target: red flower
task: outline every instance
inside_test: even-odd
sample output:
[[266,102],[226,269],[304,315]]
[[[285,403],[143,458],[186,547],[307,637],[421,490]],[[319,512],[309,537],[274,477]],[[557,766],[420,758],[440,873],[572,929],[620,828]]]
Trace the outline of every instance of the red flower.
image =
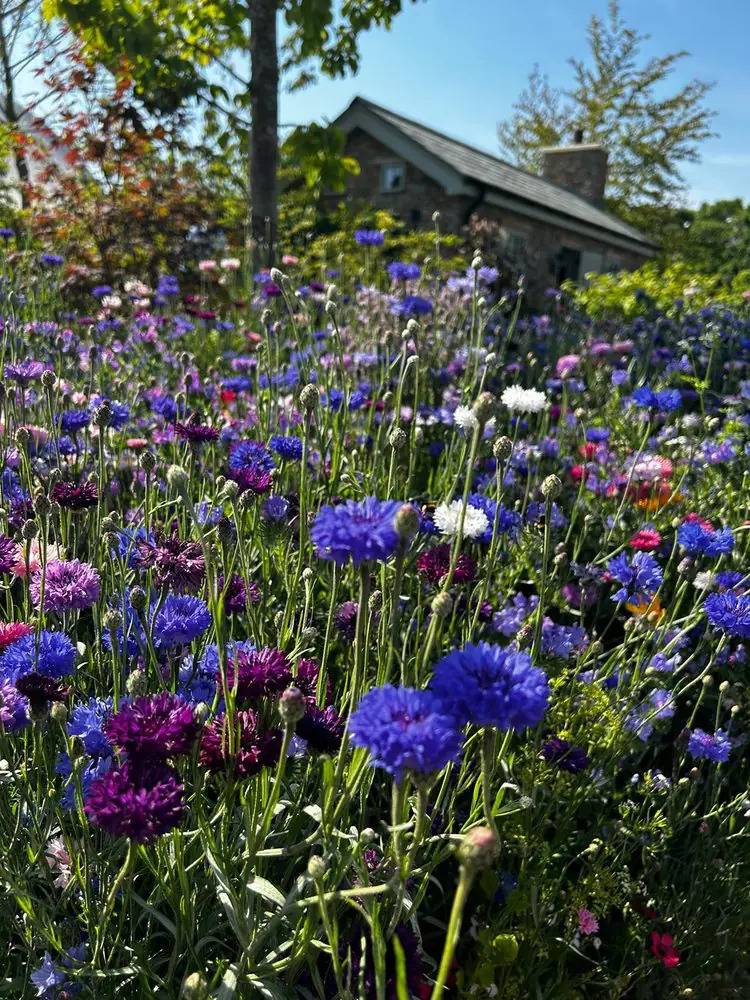
[[692,523],[698,523],[706,532],[714,532],[715,530],[711,522],[706,520],[694,512],[689,512],[683,519],[683,523],[691,522]]
[[27,635],[31,634],[34,630],[31,626],[25,623],[17,622],[11,623],[0,623],[0,652],[4,651],[8,646]]
[[225,389],[221,391],[220,395],[221,401],[225,406],[232,402],[236,399],[236,394],[234,391]]
[[656,931],[652,931],[650,937],[650,950],[661,962],[665,968],[673,968],[680,964],[680,957],[678,952],[673,946],[673,938],[669,933],[660,934]]
[[660,533],[656,529],[650,528],[643,528],[636,533],[629,541],[630,547],[636,550],[650,552],[658,548],[662,540]]

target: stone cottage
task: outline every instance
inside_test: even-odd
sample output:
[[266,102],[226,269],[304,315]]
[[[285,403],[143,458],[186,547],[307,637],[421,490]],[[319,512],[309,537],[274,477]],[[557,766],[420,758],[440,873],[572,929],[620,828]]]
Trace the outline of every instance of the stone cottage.
[[504,259],[518,262],[518,269],[525,273],[532,298],[566,279],[581,280],[586,273],[633,269],[655,255],[659,249],[646,236],[602,207],[607,173],[607,151],[600,146],[576,141],[571,145],[543,150],[543,175],[533,175],[502,160],[357,96],[333,124],[347,134],[346,153],[358,161],[362,172],[349,178],[345,195],[348,200],[360,200],[392,212],[413,228],[430,227],[433,213],[439,210],[442,230],[459,233],[473,216],[495,223]]

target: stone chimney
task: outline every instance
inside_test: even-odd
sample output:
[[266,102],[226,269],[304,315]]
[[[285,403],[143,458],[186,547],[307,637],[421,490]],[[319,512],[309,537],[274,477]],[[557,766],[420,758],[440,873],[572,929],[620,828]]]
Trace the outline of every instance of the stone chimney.
[[600,204],[603,200],[606,185],[608,153],[600,144],[586,144],[582,141],[583,135],[579,128],[575,133],[573,143],[566,146],[542,148],[542,177],[584,198],[591,203]]

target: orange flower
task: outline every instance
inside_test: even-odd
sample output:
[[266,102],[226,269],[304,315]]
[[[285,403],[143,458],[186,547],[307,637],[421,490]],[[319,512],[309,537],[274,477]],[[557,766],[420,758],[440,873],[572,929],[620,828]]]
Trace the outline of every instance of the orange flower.
[[666,611],[661,604],[659,597],[655,596],[650,602],[643,600],[636,603],[626,603],[625,608],[633,615],[641,618],[646,617],[652,624],[659,624],[665,615]]

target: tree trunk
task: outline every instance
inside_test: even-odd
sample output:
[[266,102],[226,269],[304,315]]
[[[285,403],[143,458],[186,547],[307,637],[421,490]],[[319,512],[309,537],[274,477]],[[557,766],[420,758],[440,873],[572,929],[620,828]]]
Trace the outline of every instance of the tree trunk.
[[[12,128],[19,130],[19,115],[16,108],[15,97],[15,82],[11,65],[11,56],[6,35],[4,16],[0,21],[0,63],[2,67],[3,109],[6,122]],[[28,206],[27,187],[29,180],[29,172],[24,150],[14,140],[12,154],[19,178],[19,190],[22,208]]]
[[277,232],[278,95],[279,74],[277,40],[277,16],[278,0],[250,0],[251,100],[249,221],[256,265],[273,265]]

